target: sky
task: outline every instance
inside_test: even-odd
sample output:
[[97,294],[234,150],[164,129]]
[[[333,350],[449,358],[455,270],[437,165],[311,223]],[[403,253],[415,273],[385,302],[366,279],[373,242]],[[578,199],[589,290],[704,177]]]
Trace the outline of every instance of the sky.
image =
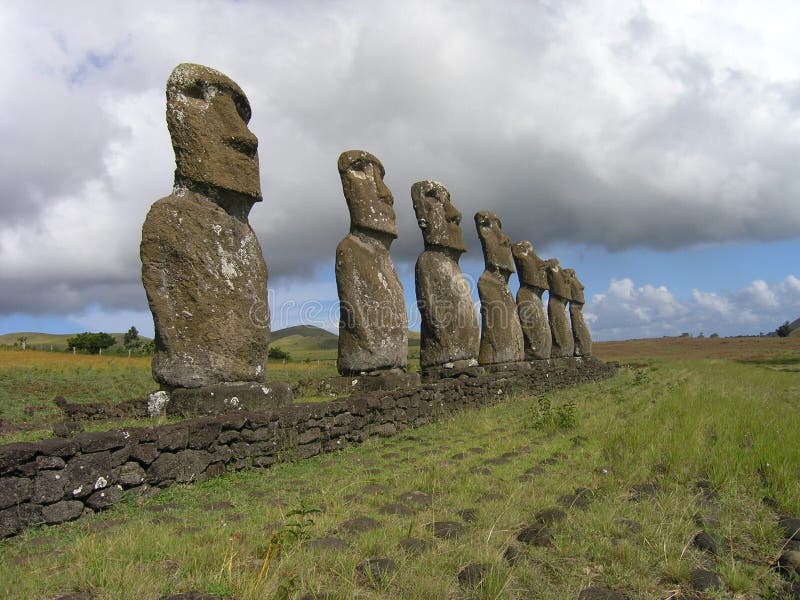
[[141,283],[138,247],[148,206],[172,190],[174,159],[165,120],[165,82],[177,63],[196,62],[221,70],[241,85],[253,106],[250,128],[258,137],[263,200],[249,215],[270,269],[269,292],[274,329],[305,322],[335,330],[337,323],[334,250],[350,225],[335,162],[343,150],[364,149],[381,158],[394,199],[400,235],[390,250],[404,287],[412,327],[420,325],[414,302],[413,266],[423,244],[411,205],[410,185],[425,178],[444,182],[461,213],[468,250],[460,264],[472,282],[484,268],[472,216],[478,210],[496,211],[512,241],[530,240],[541,257],[556,257],[586,285],[586,317],[596,340],[688,334],[755,335],[800,317],[800,111],[800,5],[794,2],[616,0],[568,1],[367,1],[19,2],[0,0],[0,135],[0,332],[125,331],[132,325],[148,336],[154,329]]

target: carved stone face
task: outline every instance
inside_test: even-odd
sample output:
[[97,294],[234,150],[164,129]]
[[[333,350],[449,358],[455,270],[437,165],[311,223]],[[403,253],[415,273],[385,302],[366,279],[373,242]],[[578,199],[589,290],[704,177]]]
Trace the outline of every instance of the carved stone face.
[[571,299],[571,287],[568,275],[564,273],[564,270],[560,268],[558,261],[555,259],[550,259],[547,271],[549,289],[551,296],[555,296],[567,300]]
[[523,242],[514,243],[511,248],[519,279],[522,284],[532,286],[542,290],[548,289],[547,272],[548,262],[538,257],[532,245],[529,241],[521,241]]
[[450,195],[446,188],[439,182],[427,180],[414,183],[411,189],[412,200],[418,224],[422,232],[424,241],[426,246],[436,246],[452,249],[462,253],[467,251],[460,224],[462,215],[452,204],[450,200]]
[[584,304],[585,302],[584,286],[577,277],[574,269],[564,269],[564,271],[568,276],[570,287],[571,296],[570,297],[572,302],[578,304]]
[[344,194],[350,214],[352,226],[385,234],[392,238],[397,238],[397,232],[392,193],[382,180],[385,174],[383,164],[373,155],[365,151],[354,150],[341,153],[338,162],[338,166]]
[[502,231],[502,225],[500,219],[494,212],[482,211],[475,214],[474,219],[483,250],[486,267],[494,267],[506,273],[511,273],[515,272],[510,240]]
[[167,82],[167,121],[176,158],[176,184],[192,182],[246,195],[255,202],[261,200],[261,194],[257,151],[258,139],[247,127],[251,114],[250,105],[244,93],[236,83],[222,73],[205,66],[185,63],[174,69]]

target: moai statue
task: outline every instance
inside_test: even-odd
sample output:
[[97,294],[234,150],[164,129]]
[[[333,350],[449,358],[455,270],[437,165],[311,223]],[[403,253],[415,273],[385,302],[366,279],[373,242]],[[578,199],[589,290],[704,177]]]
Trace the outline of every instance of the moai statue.
[[509,277],[515,270],[509,238],[503,234],[501,222],[498,216],[491,212],[483,211],[475,214],[475,223],[482,247],[485,261],[485,269],[478,282],[478,291],[481,302],[480,311],[482,323],[479,355],[478,360],[480,365],[497,365],[507,363],[518,363],[524,360],[524,348],[523,335],[514,298],[508,286]]
[[168,400],[167,412],[186,414],[213,412],[245,408],[253,410],[291,401],[288,386],[264,386],[270,328],[267,298],[267,270],[258,241],[247,219],[253,204],[261,200],[256,136],[247,127],[252,112],[246,95],[234,81],[216,70],[196,64],[182,64],[175,68],[167,82],[167,122],[176,159],[175,181],[172,194],[153,203],[144,223],[140,251],[143,283],[154,320],[156,349],[152,364],[153,376],[163,390],[150,396],[154,406]]
[[512,245],[512,252],[518,275],[520,286],[517,295],[517,307],[524,337],[525,351],[525,360],[538,360],[550,358],[552,343],[551,333],[547,315],[542,298],[544,292],[548,289],[547,270],[551,263],[538,257],[531,243],[526,240]]
[[552,259],[547,271],[547,276],[549,288],[548,315],[552,338],[551,358],[572,357],[574,353],[574,343],[571,325],[567,310],[567,302],[571,300],[571,288],[569,278],[560,267],[557,260]]
[[389,248],[397,233],[392,194],[384,182],[384,167],[376,157],[366,151],[352,150],[341,154],[338,160],[338,168],[351,220],[350,233],[337,245],[335,270],[340,306],[340,316],[337,370],[343,375],[394,375],[383,384],[370,383],[369,386],[386,387],[414,383],[411,379],[398,376],[407,370],[408,324],[402,287],[389,254]]
[[587,357],[591,356],[592,342],[590,332],[583,315],[583,307],[585,303],[585,299],[584,286],[577,277],[573,269],[564,269],[564,271],[569,277],[571,293],[571,299],[569,303],[569,313],[571,321],[574,344],[574,355]]
[[415,274],[417,303],[422,317],[420,363],[422,371],[446,376],[462,374],[464,370],[477,366],[480,337],[478,321],[468,283],[462,272],[458,262],[466,248],[461,229],[461,213],[451,204],[449,191],[440,183],[435,181],[419,181],[411,187],[412,200],[418,224],[422,232],[425,248],[417,260]]

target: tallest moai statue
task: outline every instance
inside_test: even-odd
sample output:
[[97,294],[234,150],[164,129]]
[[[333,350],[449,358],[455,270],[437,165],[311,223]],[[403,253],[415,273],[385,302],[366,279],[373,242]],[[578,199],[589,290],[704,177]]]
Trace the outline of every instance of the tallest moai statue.
[[196,64],[182,64],[175,68],[167,81],[167,122],[176,159],[175,182],[172,194],[153,203],[143,226],[141,247],[142,279],[154,320],[156,351],[153,360],[153,376],[165,391],[207,388],[207,397],[223,403],[226,394],[208,387],[239,384],[235,402],[248,397],[248,388],[262,396],[269,391],[264,385],[269,333],[269,311],[267,301],[267,269],[258,240],[247,220],[252,205],[261,199],[256,137],[247,127],[252,112],[246,95],[234,81],[216,70]]

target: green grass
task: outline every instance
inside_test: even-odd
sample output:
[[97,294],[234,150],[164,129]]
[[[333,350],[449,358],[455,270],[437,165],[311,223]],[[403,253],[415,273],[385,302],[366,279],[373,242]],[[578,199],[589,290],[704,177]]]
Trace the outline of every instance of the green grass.
[[[161,598],[171,593],[199,589],[232,598],[298,598],[307,593],[331,592],[335,598],[479,598],[576,598],[582,588],[592,583],[607,585],[636,598],[666,598],[687,588],[690,571],[700,565],[721,573],[726,589],[707,598],[781,598],[782,580],[770,568],[782,544],[773,511],[761,499],[771,495],[787,513],[800,513],[800,447],[795,443],[800,426],[800,382],[797,375],[724,360],[653,360],[647,367],[622,369],[612,380],[548,394],[545,398],[520,398],[478,411],[472,411],[398,436],[305,461],[280,464],[269,470],[235,473],[189,486],[175,486],[148,500],[129,499],[105,513],[59,527],[35,529],[0,543],[0,597],[49,598],[66,591],[89,590],[98,598]],[[552,548],[527,547],[515,540],[519,530],[578,486],[594,490],[587,508],[569,507],[566,519],[554,525]],[[348,550],[318,551],[285,533],[300,517],[289,513],[304,506],[323,509],[304,530],[312,538],[334,535],[348,541]],[[404,516],[382,514],[380,508],[411,489],[432,494],[433,504]],[[362,560],[379,557],[393,558],[398,569],[379,584],[360,577],[355,568]],[[488,580],[474,588],[458,584],[458,571],[473,561],[492,565]],[[435,520],[461,521],[467,531],[457,540],[434,539],[427,524]],[[701,517],[721,548],[716,559],[691,546]],[[360,514],[380,521],[379,528],[362,533],[340,532],[341,523]],[[408,536],[427,540],[432,546],[420,554],[408,554],[397,543]],[[635,499],[634,485],[657,482],[655,495]],[[502,558],[510,544],[523,553],[514,566]],[[716,496],[706,500],[695,482],[708,479]],[[476,521],[463,523],[457,513],[465,508],[476,508]],[[276,555],[274,543],[262,579],[259,575],[274,539],[287,540]],[[209,509],[211,503],[228,502],[231,508]],[[509,452],[509,462],[489,461]],[[625,520],[634,521],[640,529],[631,532]],[[152,512],[155,505],[173,506],[162,512]],[[524,475],[536,466],[539,474]]]

